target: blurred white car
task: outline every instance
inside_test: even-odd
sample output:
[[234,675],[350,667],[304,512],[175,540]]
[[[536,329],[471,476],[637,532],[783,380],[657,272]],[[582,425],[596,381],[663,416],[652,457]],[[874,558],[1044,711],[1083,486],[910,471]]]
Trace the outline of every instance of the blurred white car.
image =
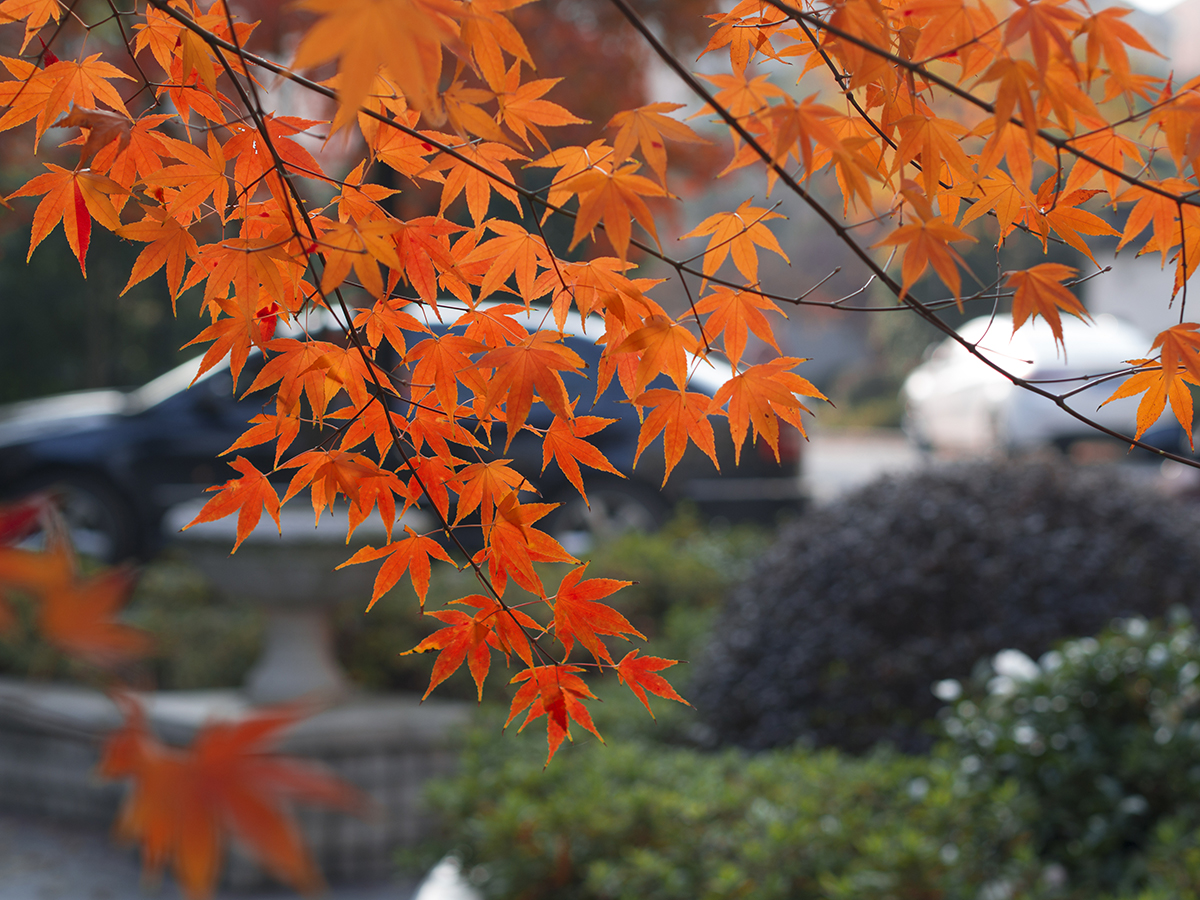
[[[1052,445],[1066,452],[1075,444],[1103,439],[1103,435],[1058,407],[1053,401],[1017,387],[950,337],[928,350],[926,361],[909,374],[900,393],[905,406],[904,428],[910,439],[923,448],[960,453],[993,451],[1021,452]],[[1064,314],[1062,322],[1066,353],[1056,343],[1049,325],[1039,317],[1013,334],[1011,317],[1002,314],[971,319],[957,333],[974,344],[991,360],[1022,379],[1058,381],[1043,387],[1059,394],[1085,385],[1084,376],[1101,376],[1127,367],[1125,360],[1150,356],[1151,337],[1111,315],[1100,315],[1090,324]],[[1069,406],[1099,423],[1129,436],[1134,434],[1139,397],[1126,398],[1101,406],[1123,380],[1117,377],[1087,388],[1068,399]],[[1143,439],[1164,450],[1188,452],[1188,441],[1168,409]]]

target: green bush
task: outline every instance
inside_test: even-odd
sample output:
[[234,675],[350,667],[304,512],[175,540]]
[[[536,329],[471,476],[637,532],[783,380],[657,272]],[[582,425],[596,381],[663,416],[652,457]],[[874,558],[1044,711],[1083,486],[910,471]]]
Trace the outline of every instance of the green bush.
[[465,756],[459,776],[434,788],[431,800],[449,825],[449,846],[455,847],[471,880],[489,897],[511,900],[712,900],[743,897],[758,900],[866,900],[890,898],[978,898],[983,890],[1007,897],[1033,883],[1038,870],[1023,849],[1027,841],[1006,785],[985,793],[971,792],[952,759],[906,757],[883,751],[859,758],[798,747],[750,756],[734,750],[715,755],[632,740],[601,746],[592,740],[566,749],[543,771],[541,746],[530,746],[529,735],[501,739],[480,730]]
[[1197,883],[1200,869],[1200,683],[1200,637],[1181,609],[1170,626],[1154,625],[1141,618],[1119,620],[1099,637],[1072,641],[1043,656],[1038,664],[1012,651],[1000,654],[976,675],[976,688],[943,715],[943,726],[960,747],[977,790],[1007,781],[1017,786],[1037,854],[1046,862],[1061,864],[1068,876],[1067,896],[1092,897],[1104,891],[1129,891],[1148,884]]

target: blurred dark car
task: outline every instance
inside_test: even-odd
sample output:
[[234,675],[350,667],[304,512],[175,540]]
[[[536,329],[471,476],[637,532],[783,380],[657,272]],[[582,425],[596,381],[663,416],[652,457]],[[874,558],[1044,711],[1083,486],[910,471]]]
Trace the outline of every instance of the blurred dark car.
[[[199,357],[132,391],[104,390],[64,394],[0,407],[0,497],[13,497],[39,489],[55,489],[79,551],[109,561],[153,556],[164,540],[162,520],[172,506],[201,497],[204,489],[233,475],[217,456],[238,438],[249,419],[263,411],[269,390],[239,399],[234,393],[229,365],[219,365],[192,384]],[[769,521],[781,510],[800,508],[800,437],[791,429],[781,429],[781,464],[765,444],[744,447],[740,465],[735,467],[733,447],[725,423],[714,422],[720,473],[703,453],[692,445],[661,490],[664,464],[660,439],[643,453],[636,470],[627,479],[583,469],[590,510],[553,462],[543,474],[540,437],[523,431],[503,454],[536,487],[544,501],[563,504],[541,523],[572,552],[582,552],[597,535],[631,529],[654,530],[681,499],[693,500],[705,517]],[[640,425],[635,408],[619,401],[620,389],[611,389],[594,404],[594,381],[570,374],[566,379],[571,398],[580,397],[576,412],[618,420],[590,439],[620,472],[631,473]],[[601,352],[576,319],[567,325],[569,344],[596,373]],[[729,367],[698,365],[689,389],[712,394],[729,376]],[[270,444],[238,451],[265,472],[272,467],[274,446]],[[528,423],[541,429],[550,426],[551,414],[542,404],[535,404]],[[244,389],[263,362],[252,355],[239,381]],[[288,453],[295,453],[316,442],[315,434],[302,434]],[[503,430],[492,433],[495,452],[503,450]],[[284,484],[291,477],[290,469],[280,475]]]

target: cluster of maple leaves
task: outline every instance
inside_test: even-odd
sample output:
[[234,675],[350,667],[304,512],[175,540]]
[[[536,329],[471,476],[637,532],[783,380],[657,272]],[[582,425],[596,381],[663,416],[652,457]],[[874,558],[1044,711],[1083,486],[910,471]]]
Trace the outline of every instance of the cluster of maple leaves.
[[[10,77],[0,83],[0,132],[23,128],[35,153],[49,133],[73,136],[81,154],[73,169],[51,163],[7,199],[36,197],[29,254],[60,224],[84,271],[93,224],[143,245],[125,289],[163,270],[172,302],[194,287],[203,291],[200,374],[228,360],[236,384],[251,352],[267,360],[245,391],[273,390],[273,399],[227,452],[273,443],[275,468],[263,473],[241,455],[196,522],[238,514],[236,548],[266,512],[278,525],[280,506],[307,490],[317,517],[345,497],[349,533],[374,514],[387,526],[387,543],[355,552],[346,565],[382,561],[368,608],[407,574],[424,606],[433,559],[472,566],[482,591],[429,614],[445,625],[409,652],[437,651],[430,691],[465,662],[481,691],[495,654],[520,665],[510,718],[546,719],[551,759],[574,724],[595,731],[583,701],[595,697],[581,675],[610,670],[649,707],[647,694],[681,700],[660,673],[675,662],[630,652],[617,662],[606,641],[642,636],[606,600],[625,583],[594,577],[537,523],[552,510],[502,454],[522,429],[542,439],[545,465],[556,464],[586,498],[582,468],[616,472],[588,439],[611,421],[577,411],[562,374],[582,374],[583,360],[562,342],[568,317],[580,316],[603,347],[595,393],[620,390],[643,418],[638,457],[661,435],[668,476],[691,443],[716,461],[712,417],[725,418],[738,454],[747,439],[761,439],[778,454],[780,427],[802,428],[803,397],[823,398],[781,351],[771,324],[784,305],[818,301],[760,283],[759,250],[789,259],[768,225],[782,214],[752,199],[700,221],[683,238],[708,240],[698,269],[661,251],[655,213],[670,201],[668,147],[729,137],[729,172],[759,166],[768,194],[781,187],[817,212],[897,301],[933,323],[944,304],[1012,302],[1014,328],[1041,315],[1061,342],[1061,313],[1087,317],[1070,288],[1077,270],[1051,261],[1004,274],[964,294],[960,245],[988,232],[1001,248],[1014,231],[1067,244],[1095,263],[1088,239],[1111,235],[1174,264],[1181,316],[1125,374],[1113,397],[1141,395],[1136,440],[1169,404],[1190,433],[1192,384],[1200,383],[1200,326],[1185,321],[1187,280],[1200,262],[1196,161],[1200,154],[1200,79],[1182,85],[1134,72],[1128,51],[1155,52],[1114,6],[1097,11],[1076,0],[802,0],[746,0],[712,16],[707,54],[722,67],[699,77],[667,51],[626,0],[609,0],[644,42],[698,97],[715,128],[699,134],[665,101],[618,113],[587,146],[556,146],[552,129],[584,122],[548,97],[558,79],[536,77],[533,56],[508,14],[529,0],[301,0],[308,24],[292,58],[280,63],[244,49],[254,29],[224,4],[161,0],[112,14],[128,57],[119,66],[69,39],[78,13],[58,0],[2,0],[0,22],[24,29],[20,56],[1,59]],[[370,180],[383,167],[412,182],[441,186],[438,213],[405,220],[389,211],[393,190]],[[656,257],[687,287],[688,307],[674,315],[649,295],[658,280],[636,276],[632,259]],[[329,122],[282,115],[268,106],[268,86],[284,80],[330,105]],[[346,174],[327,172],[309,147],[344,132],[361,142],[362,159]],[[335,316],[346,341],[275,337],[279,322],[304,324],[314,308]],[[722,356],[733,374],[714,397],[688,389],[692,371]],[[550,215],[573,219],[569,254],[554,253],[542,229]],[[440,527],[424,534],[394,525],[412,506],[432,511]],[[504,600],[509,580],[536,596],[545,615],[530,615]],[[62,562],[46,610],[79,587]],[[322,430],[317,447],[288,455],[304,423]],[[1083,205],[1128,209],[1123,231]],[[748,364],[750,334],[777,355]],[[548,187],[529,190],[523,168],[546,170]],[[529,424],[535,402],[554,414],[546,430]],[[546,562],[570,567],[548,590]],[[542,326],[530,331],[522,314],[542,308]],[[1045,386],[1013,380],[1059,401]],[[467,552],[461,529],[478,531]],[[282,498],[272,481],[291,477]]]

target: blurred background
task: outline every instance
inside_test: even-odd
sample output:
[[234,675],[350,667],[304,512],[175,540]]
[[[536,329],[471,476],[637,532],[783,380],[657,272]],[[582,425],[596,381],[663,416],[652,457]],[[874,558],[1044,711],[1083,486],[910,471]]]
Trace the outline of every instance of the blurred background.
[[[234,402],[227,372],[182,392],[198,323],[199,292],[184,294],[174,315],[162,274],[122,291],[140,247],[96,230],[85,281],[59,234],[26,259],[33,204],[17,203],[0,220],[0,483],[11,497],[31,487],[57,490],[81,551],[107,562],[135,558],[139,581],[122,619],[154,636],[153,654],[122,675],[156,696],[152,718],[166,739],[185,744],[207,719],[315,690],[337,699],[326,719],[285,746],[324,763],[377,798],[382,818],[360,825],[330,812],[301,819],[338,897],[653,898],[1192,897],[1200,880],[1200,645],[1193,626],[1200,572],[1194,471],[1096,436],[1048,403],[1016,393],[928,326],[868,288],[854,301],[879,313],[797,306],[775,327],[785,354],[812,358],[801,371],[831,398],[774,470],[776,501],[739,509],[673,493],[612,491],[606,516],[562,524],[593,576],[634,581],[617,606],[649,640],[645,654],[688,661],[668,674],[692,707],[652,697],[656,720],[613,683],[593,712],[608,747],[583,733],[543,772],[544,737],[499,731],[512,689],[496,678],[481,706],[466,672],[456,674],[421,708],[431,658],[400,655],[435,630],[407,586],[391,591],[364,615],[371,579],[309,583],[314,597],[289,605],[273,593],[280,572],[346,549],[302,515],[284,531],[303,538],[285,547],[265,528],[240,552],[254,571],[222,569],[233,531],[219,527],[179,540],[205,486],[226,479],[219,438],[258,409]],[[17,623],[0,645],[0,898],[139,896],[136,854],[112,848],[105,831],[121,792],[89,781],[97,737],[114,723],[96,673],[37,637],[33,609],[14,594]],[[1060,355],[1044,328],[1032,327],[1014,344],[1005,309],[944,310],[945,320],[1034,378],[1105,373],[1145,351],[1174,314],[1141,298],[1170,291],[1156,258],[1112,257],[1115,242],[1096,258],[1113,270],[1079,288],[1096,322]],[[611,7],[599,0],[549,0],[514,11],[544,74],[566,77],[555,99],[595,124],[559,136],[583,144],[617,111],[664,98],[692,103],[624,33]],[[867,277],[818,221],[797,210],[771,226],[792,262],[763,258],[762,279],[827,305],[860,289]],[[726,162],[719,147],[681,147],[670,178],[693,220],[671,222],[663,243],[677,257],[700,248],[675,241],[704,215],[734,207],[757,186],[713,176]],[[1138,62],[1180,83],[1200,71],[1200,0],[1146,8],[1127,19],[1170,58]],[[209,437],[138,445],[173,467],[153,485],[122,478],[110,435],[164,405]],[[705,37],[704,2],[660,0],[647,12],[681,57],[693,61]],[[0,146],[0,189],[7,193],[71,151],[6,139]],[[264,20],[249,49],[271,55],[290,45],[296,25],[277,2],[238,3],[244,17]],[[221,887],[230,897],[275,896],[261,870],[236,853]],[[437,209],[437,192],[402,183],[381,168],[370,176],[399,189],[395,212],[412,218]],[[469,575],[435,563],[429,609],[476,589]],[[1040,244],[1018,233],[1004,245],[1009,268],[1042,261]],[[1148,436],[1156,446],[1190,455],[1190,437],[1165,421]],[[358,147],[313,142],[324,166],[345,172]],[[278,108],[317,118],[328,113],[273,85]],[[1111,405],[1105,423],[1130,433],[1134,405]],[[1050,258],[1092,273],[1095,265],[1055,243]],[[982,239],[966,258],[986,270],[996,251]],[[1101,388],[1079,394],[1076,408],[1091,414],[1107,394]],[[666,306],[686,302],[670,281],[656,294]],[[567,231],[550,233],[565,256]],[[668,275],[645,259],[647,277]]]

